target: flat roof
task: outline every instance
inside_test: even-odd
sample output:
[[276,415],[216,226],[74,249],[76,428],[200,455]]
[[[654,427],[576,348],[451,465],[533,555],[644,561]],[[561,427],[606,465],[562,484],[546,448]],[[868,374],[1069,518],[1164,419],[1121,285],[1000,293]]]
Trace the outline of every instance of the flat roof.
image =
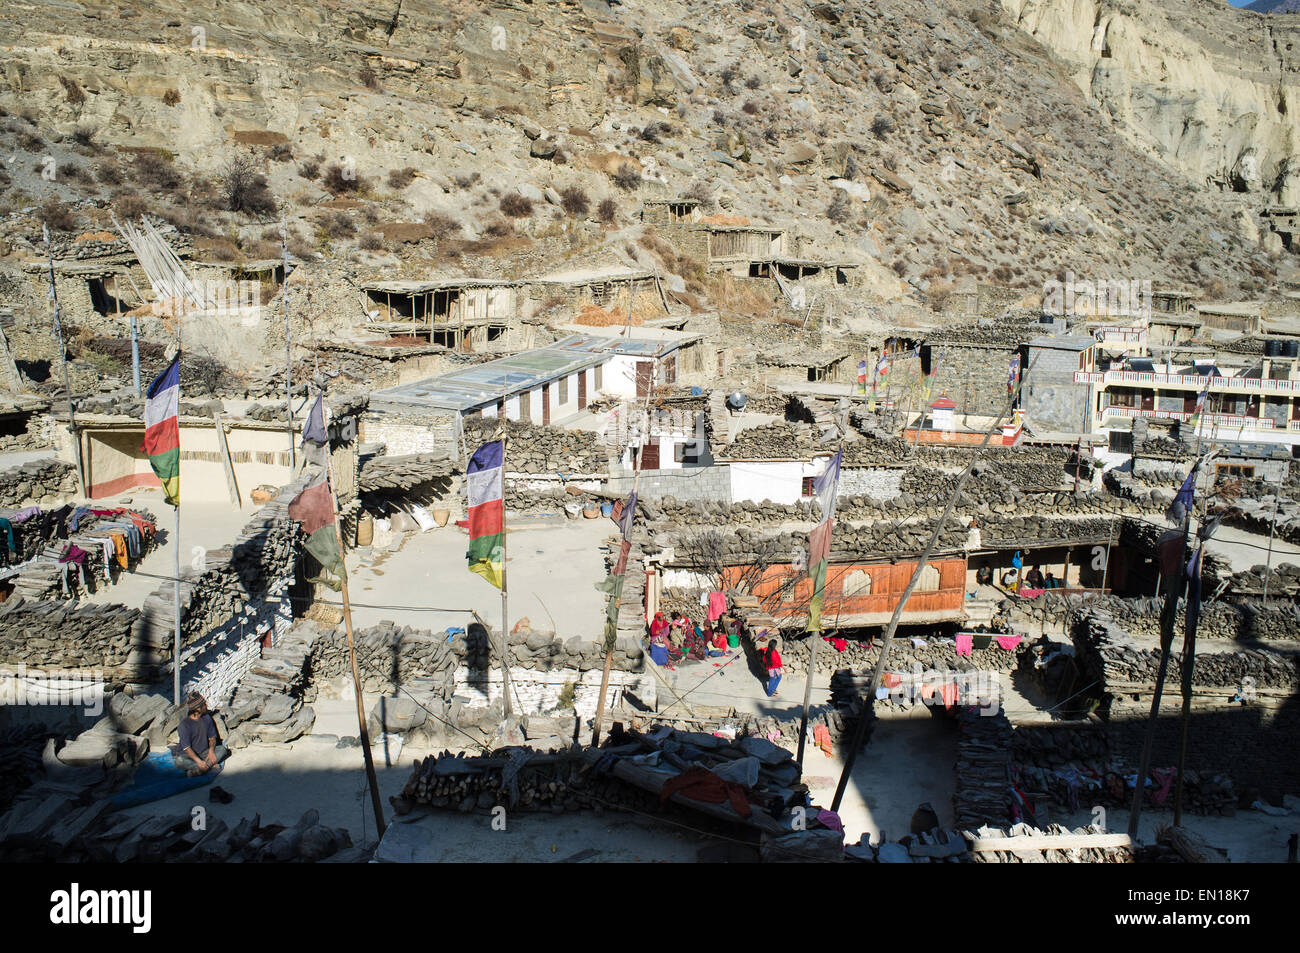
[[782,234],[786,232],[785,228],[774,226],[746,225],[731,225],[704,223],[700,223],[698,227],[715,232],[750,232],[770,234]]
[[1262,302],[1255,301],[1253,302],[1236,302],[1216,303],[1199,302],[1193,305],[1194,309],[1199,312],[1216,314],[1240,316],[1252,316],[1260,314],[1262,307]]
[[1032,339],[1028,342],[1028,346],[1033,347],[1080,351],[1085,350],[1096,345],[1098,341],[1095,337],[1088,335],[1043,335]]
[[[601,363],[614,356],[661,356],[681,347],[687,340],[665,340],[582,333],[571,335],[550,345],[421,380],[372,392],[372,400],[460,411],[483,405],[538,386]],[[694,341],[699,336],[691,335],[687,338]]]
[[392,294],[405,295],[420,294],[452,288],[471,287],[489,287],[518,286],[523,282],[506,279],[482,279],[463,277],[444,277],[422,280],[400,280],[365,282],[358,285],[364,291],[377,291]]
[[654,272],[643,269],[634,269],[624,266],[611,266],[603,268],[577,269],[552,272],[535,278],[529,279],[529,283],[575,284],[597,281],[644,279],[654,277]]

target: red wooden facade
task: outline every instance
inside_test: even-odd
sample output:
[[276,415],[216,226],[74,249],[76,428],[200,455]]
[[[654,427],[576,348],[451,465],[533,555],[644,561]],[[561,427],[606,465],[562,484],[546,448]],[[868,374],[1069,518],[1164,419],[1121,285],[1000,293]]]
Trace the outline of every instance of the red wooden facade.
[[[895,562],[832,563],[828,568],[822,615],[824,628],[855,625],[879,625],[887,623],[916,566],[915,560]],[[920,584],[908,600],[901,620],[902,624],[953,621],[963,619],[967,562],[965,556],[943,556],[929,561],[927,567],[937,572],[937,589]],[[791,564],[770,566],[751,590],[767,612],[785,624],[806,622],[812,591],[812,579],[805,574],[787,592],[780,593],[783,584],[788,583],[794,572]],[[740,567],[730,567],[723,572],[728,586],[735,585],[745,570]],[[845,595],[846,584],[851,591]]]

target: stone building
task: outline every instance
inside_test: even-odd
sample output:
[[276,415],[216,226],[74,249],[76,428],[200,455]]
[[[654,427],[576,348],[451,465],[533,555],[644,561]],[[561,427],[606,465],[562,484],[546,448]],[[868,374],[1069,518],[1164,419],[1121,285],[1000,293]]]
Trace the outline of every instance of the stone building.
[[1094,337],[1081,335],[1037,337],[1028,342],[1021,372],[1026,376],[1019,401],[1029,426],[1039,431],[1078,435],[1091,432],[1093,423],[1089,384],[1077,379],[1077,374],[1090,372],[1094,365],[1097,341]]
[[376,281],[362,284],[363,304],[369,318],[367,329],[391,336],[414,337],[458,350],[479,350],[504,337],[520,315],[521,282],[496,279],[479,279],[449,277],[417,281],[413,280]]

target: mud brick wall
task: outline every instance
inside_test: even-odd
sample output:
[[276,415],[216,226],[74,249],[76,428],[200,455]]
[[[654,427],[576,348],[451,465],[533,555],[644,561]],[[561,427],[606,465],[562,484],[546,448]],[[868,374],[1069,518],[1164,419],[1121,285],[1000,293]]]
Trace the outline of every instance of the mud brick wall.
[[118,605],[94,605],[74,606],[62,601],[26,600],[20,597],[13,597],[0,604],[0,664],[11,669],[22,663],[32,669],[86,669],[101,670],[108,681],[124,680],[131,672],[129,661],[133,645],[133,628],[140,614],[137,610]]

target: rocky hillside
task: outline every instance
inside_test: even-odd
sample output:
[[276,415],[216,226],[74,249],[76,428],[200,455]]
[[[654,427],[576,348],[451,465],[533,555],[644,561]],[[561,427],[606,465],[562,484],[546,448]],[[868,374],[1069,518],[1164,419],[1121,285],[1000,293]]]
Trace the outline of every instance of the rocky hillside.
[[1300,109],[1300,86],[1295,78],[1300,65],[1300,21],[1272,17],[1231,7],[1220,0],[1145,0],[1117,5],[1091,0],[1001,0],[1008,17],[1063,59],[1074,82],[1121,125],[1130,140],[1166,163],[1189,174],[1195,181],[1290,204],[1300,203],[1300,164],[1295,157]]
[[[5,52],[0,122],[2,266],[37,251],[40,219],[69,234],[105,226],[108,215],[153,211],[188,233],[207,258],[258,258],[278,253],[278,218],[288,217],[294,254],[361,271],[536,271],[574,258],[646,261],[688,278],[700,266],[643,237],[636,218],[642,199],[693,193],[714,213],[789,226],[806,239],[804,250],[861,261],[869,298],[883,304],[934,297],[964,275],[1036,291],[1062,273],[1257,294],[1275,281],[1280,248],[1261,241],[1257,213],[1274,185],[1287,200],[1292,122],[1288,26],[1206,0],[1150,0],[1103,12],[1088,0],[808,2],[804,0],[587,0],[464,2],[328,0],[267,5],[226,0],[34,3],[17,1],[0,10],[0,46]],[[693,279],[687,285],[706,306],[712,289]]]

